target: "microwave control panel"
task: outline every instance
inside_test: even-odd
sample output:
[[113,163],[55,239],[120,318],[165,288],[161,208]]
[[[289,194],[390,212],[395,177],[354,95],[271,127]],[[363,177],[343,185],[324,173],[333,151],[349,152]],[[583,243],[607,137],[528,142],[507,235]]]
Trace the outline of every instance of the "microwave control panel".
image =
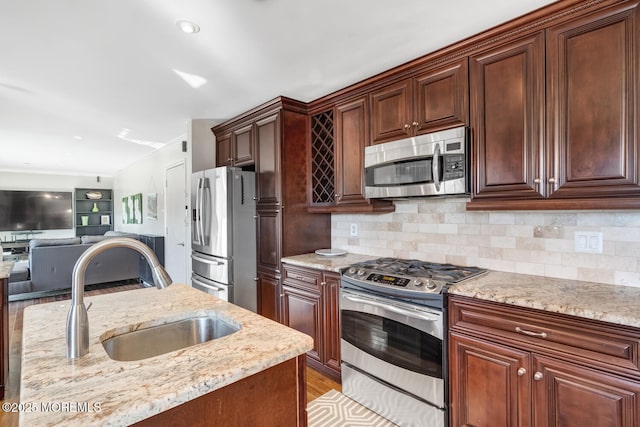
[[443,157],[443,181],[445,181],[457,179],[464,178],[465,174],[465,154],[445,154]]

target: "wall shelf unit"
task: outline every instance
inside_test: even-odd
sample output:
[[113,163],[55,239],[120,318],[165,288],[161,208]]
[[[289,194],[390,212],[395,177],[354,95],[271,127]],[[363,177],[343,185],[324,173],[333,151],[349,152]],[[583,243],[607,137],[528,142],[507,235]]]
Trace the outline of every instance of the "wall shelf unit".
[[[76,236],[86,235],[103,235],[105,232],[113,230],[113,191],[109,189],[76,188],[74,193],[75,205],[75,210],[74,215]],[[100,199],[92,199],[87,196],[88,193],[101,193]],[[87,220],[83,223],[83,217]]]

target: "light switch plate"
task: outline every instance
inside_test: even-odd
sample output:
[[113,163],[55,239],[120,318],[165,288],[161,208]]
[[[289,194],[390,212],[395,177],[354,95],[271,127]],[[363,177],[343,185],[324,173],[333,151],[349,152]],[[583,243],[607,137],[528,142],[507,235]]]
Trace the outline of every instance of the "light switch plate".
[[603,252],[603,236],[602,232],[581,231],[577,231],[575,234],[575,252],[590,253],[595,253],[599,254]]
[[358,224],[356,223],[351,223],[350,226],[350,236],[353,237],[357,237],[358,235]]

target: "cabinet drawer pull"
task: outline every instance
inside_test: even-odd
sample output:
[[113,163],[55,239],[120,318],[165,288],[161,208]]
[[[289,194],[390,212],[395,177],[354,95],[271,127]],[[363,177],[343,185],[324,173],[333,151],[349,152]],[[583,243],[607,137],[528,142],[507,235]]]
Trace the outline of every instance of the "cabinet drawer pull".
[[539,371],[535,373],[533,379],[534,377],[534,380],[538,381],[542,379],[543,378],[543,374]]
[[524,367],[520,367],[517,371],[517,375],[520,376],[521,376],[525,375],[527,371]]
[[518,333],[533,337],[546,338],[547,336],[548,335],[544,332],[534,332],[522,329],[520,327],[516,327],[515,330]]

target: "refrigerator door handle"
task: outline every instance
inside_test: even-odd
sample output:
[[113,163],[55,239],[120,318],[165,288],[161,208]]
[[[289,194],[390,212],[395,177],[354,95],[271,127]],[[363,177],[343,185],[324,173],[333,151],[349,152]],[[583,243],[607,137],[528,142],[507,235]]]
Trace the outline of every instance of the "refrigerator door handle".
[[244,176],[242,175],[240,175],[241,191],[241,205],[244,205],[245,203],[245,193],[244,180]]
[[200,234],[201,209],[202,204],[201,199],[201,194],[202,182],[203,178],[198,178],[198,181],[196,189],[196,196],[194,225],[195,229],[195,243],[202,246],[202,240]]
[[207,178],[201,178],[201,183],[199,186],[199,212],[200,212],[198,224],[199,244],[202,245],[206,245],[204,231],[204,220],[208,214],[208,213],[204,211],[205,195],[205,186],[207,182]]

